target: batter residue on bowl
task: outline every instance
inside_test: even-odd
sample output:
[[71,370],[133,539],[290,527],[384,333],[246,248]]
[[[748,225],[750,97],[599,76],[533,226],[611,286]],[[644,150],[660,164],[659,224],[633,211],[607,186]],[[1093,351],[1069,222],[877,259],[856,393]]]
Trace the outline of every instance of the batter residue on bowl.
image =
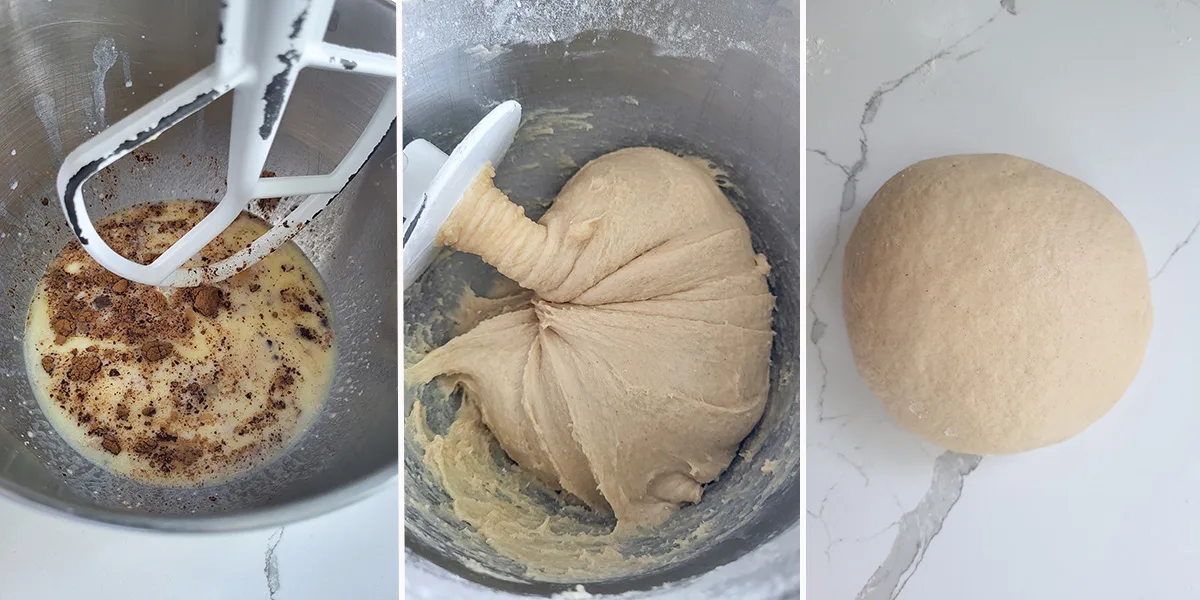
[[[97,264],[76,241],[70,242],[51,263],[34,293],[27,319],[25,349],[28,371],[40,406],[61,435],[90,460],[119,475],[159,486],[192,486],[218,483],[280,455],[309,427],[321,409],[334,372],[335,354],[330,309],[317,271],[294,244],[286,244],[254,266],[219,284],[194,288],[158,288],[123,280]],[[197,201],[174,201],[132,207],[98,221],[97,229],[112,248],[131,260],[147,264],[202,219],[214,205]],[[187,264],[197,266],[227,258],[267,230],[265,223],[245,213]]]

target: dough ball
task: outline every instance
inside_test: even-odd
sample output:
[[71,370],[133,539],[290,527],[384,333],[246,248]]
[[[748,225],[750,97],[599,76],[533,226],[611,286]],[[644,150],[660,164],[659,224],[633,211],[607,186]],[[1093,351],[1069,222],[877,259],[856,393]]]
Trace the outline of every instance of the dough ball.
[[962,155],[927,160],[908,167],[887,181],[865,208],[846,246],[843,291],[844,309],[852,353],[859,372],[896,421],[926,439],[951,450],[979,454],[1014,453],[1057,443],[1077,434],[1108,411],[1124,393],[1140,367],[1153,323],[1146,261],[1133,228],[1105,197],[1081,181],[1034,162],[1007,155]]
[[440,239],[460,250],[475,253],[529,292],[495,304],[497,313],[428,355],[405,374],[415,384],[437,377],[461,387],[510,457],[549,486],[569,492],[598,510],[615,513],[619,527],[661,523],[682,503],[699,501],[703,484],[713,481],[729,464],[737,448],[761,416],[767,396],[773,300],[766,283],[767,261],[753,251],[747,226],[701,163],[651,148],[631,148],[607,154],[585,165],[565,186],[543,218],[536,224],[492,185],[490,168],[477,179],[439,232]]

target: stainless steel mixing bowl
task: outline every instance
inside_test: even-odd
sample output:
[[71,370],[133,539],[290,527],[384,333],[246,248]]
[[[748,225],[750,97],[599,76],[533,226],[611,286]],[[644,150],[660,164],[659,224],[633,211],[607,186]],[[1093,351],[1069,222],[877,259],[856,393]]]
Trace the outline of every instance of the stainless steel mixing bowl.
[[[678,553],[664,566],[586,585],[588,593],[679,597],[782,598],[799,594],[801,430],[799,384],[801,314],[799,233],[800,179],[799,6],[762,2],[708,2],[677,0],[513,0],[438,2],[417,0],[403,5],[403,139],[424,138],[449,151],[490,108],[510,97],[522,103],[526,121],[497,173],[496,183],[536,218],[578,166],[604,153],[626,146],[649,145],[710,159],[728,173],[727,194],[747,219],[756,248],[767,255],[772,267],[769,283],[777,299],[770,399],[765,416],[727,472],[706,488],[702,502],[682,509],[651,539],[639,541],[635,552],[661,554],[705,522],[716,533]],[[448,498],[423,465],[420,445],[405,439],[407,591],[414,598],[443,598],[470,593],[503,598],[513,593],[547,595],[573,588],[526,578],[520,566],[499,555],[444,509]],[[406,340],[420,335],[435,347],[449,339],[451,324],[428,318],[462,292],[463,281],[485,293],[496,272],[472,257],[454,253],[438,261],[405,296]],[[418,395],[428,411],[427,425],[436,432],[445,431],[457,407],[427,388],[406,395],[406,412]],[[778,461],[773,475],[761,471],[765,459]]]
[[[295,240],[323,274],[333,306],[339,358],[331,395],[324,413],[296,447],[263,469],[222,485],[198,489],[160,489],[119,478],[91,464],[63,442],[40,411],[27,380],[21,342],[31,291],[53,255],[71,238],[54,194],[54,178],[62,156],[90,136],[212,62],[216,46],[219,3],[211,0],[56,0],[7,0],[0,3],[0,76],[6,88],[0,96],[0,237],[0,334],[8,342],[0,346],[0,494],[88,519],[161,530],[221,531],[275,525],[333,510],[395,481],[397,463],[396,280],[396,167],[394,131],[345,193]],[[230,104],[227,97],[168,131],[162,138],[106,170],[86,191],[96,217],[133,203],[176,198],[219,199],[223,190]],[[304,71],[288,105],[267,168],[282,176],[329,173],[357,137],[384,93],[383,82],[366,77],[326,71]],[[382,0],[339,1],[326,38],[332,42],[395,53],[395,4]]]

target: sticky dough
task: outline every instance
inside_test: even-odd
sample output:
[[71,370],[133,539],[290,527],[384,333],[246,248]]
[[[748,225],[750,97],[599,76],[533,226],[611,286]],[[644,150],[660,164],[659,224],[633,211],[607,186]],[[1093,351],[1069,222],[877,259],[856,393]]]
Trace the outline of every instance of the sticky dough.
[[570,180],[540,222],[533,221],[492,184],[493,169],[482,172],[439,232],[441,242],[479,256],[529,292],[511,298],[499,312],[432,352],[407,372],[411,384],[438,378],[462,388],[504,450],[524,469],[552,488],[566,490],[595,509],[614,513],[620,527],[658,524],[683,502],[698,502],[703,484],[713,481],[728,465],[737,447],[761,416],[767,394],[773,299],[766,284],[767,262],[753,251],[746,223],[716,186],[704,163],[651,148],[630,148],[590,161]]

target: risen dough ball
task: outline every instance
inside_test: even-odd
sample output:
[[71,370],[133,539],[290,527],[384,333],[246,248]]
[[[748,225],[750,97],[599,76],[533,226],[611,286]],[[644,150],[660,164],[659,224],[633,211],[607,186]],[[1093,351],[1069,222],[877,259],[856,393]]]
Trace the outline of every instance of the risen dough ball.
[[851,348],[858,370],[895,420],[919,435],[948,449],[975,454],[1015,453],[1056,443],[1076,435],[1115,405],[1139,369],[1153,324],[1145,258],[1132,227],[1106,198],[1083,182],[1034,162],[1007,155],[964,155],[925,160],[905,169],[887,181],[864,210],[845,248],[844,307]]
[[622,526],[651,525],[665,520],[680,503],[699,501],[702,485],[715,479],[729,464],[738,446],[761,416],[767,395],[773,300],[766,283],[767,261],[753,251],[747,226],[700,163],[651,148],[631,148],[608,154],[585,165],[565,186],[544,217],[536,224],[492,185],[490,168],[475,181],[438,234],[445,243],[478,255],[529,292],[499,304],[499,312],[425,357],[406,374],[414,384],[440,376],[462,387],[506,452],[522,467],[553,487],[565,490],[600,510],[613,512]]

